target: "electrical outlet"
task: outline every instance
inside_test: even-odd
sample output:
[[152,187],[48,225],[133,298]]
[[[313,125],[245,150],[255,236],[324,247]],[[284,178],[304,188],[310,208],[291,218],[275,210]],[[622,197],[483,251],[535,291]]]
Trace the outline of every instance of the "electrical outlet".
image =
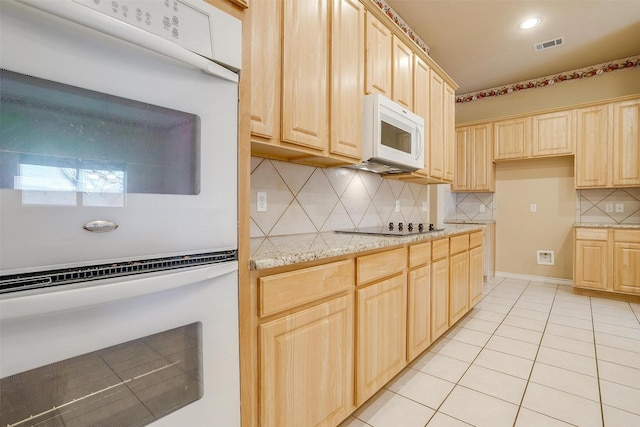
[[267,210],[267,193],[265,192],[257,192],[257,212],[266,212]]
[[535,204],[531,204],[530,207],[530,212],[534,213],[537,212],[537,205]]
[[398,200],[396,200],[395,205],[395,212],[400,212],[400,201]]
[[479,207],[479,211],[480,213],[484,213],[486,212],[486,208],[484,204],[480,204]]
[[428,205],[426,201],[423,201],[422,204],[422,212],[427,212],[428,210]]
[[622,203],[616,203],[615,206],[615,212],[618,213],[624,213],[624,204]]
[[605,204],[605,212],[608,213],[612,213],[613,211],[613,204],[609,203]]

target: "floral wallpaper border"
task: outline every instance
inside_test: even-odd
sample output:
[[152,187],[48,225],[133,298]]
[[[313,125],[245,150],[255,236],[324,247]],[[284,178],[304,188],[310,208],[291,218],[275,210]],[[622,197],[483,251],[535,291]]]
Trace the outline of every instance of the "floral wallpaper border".
[[425,53],[429,54],[430,49],[413,31],[397,13],[383,0],[372,0],[388,17],[418,45]]
[[456,103],[464,103],[478,100],[489,97],[511,94],[519,91],[543,87],[568,81],[583,79],[601,75],[614,71],[640,67],[640,54],[626,58],[565,72],[555,75],[551,75],[527,81],[523,81],[504,86],[492,88],[460,95],[456,96]]

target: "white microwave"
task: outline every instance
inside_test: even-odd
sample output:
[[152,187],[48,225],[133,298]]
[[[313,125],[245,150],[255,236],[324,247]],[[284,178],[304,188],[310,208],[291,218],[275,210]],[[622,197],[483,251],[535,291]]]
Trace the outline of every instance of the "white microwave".
[[371,94],[364,97],[363,120],[364,125],[363,136],[363,164],[358,168],[380,173],[405,173],[424,168],[424,119],[398,104],[379,94]]

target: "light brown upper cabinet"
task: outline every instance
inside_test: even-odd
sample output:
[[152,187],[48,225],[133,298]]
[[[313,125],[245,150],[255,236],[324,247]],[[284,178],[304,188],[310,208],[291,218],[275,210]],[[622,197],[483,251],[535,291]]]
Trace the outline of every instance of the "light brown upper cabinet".
[[[445,163],[446,159],[445,154],[446,147],[445,146],[445,123],[443,119],[431,121],[429,130],[430,134],[430,162],[429,169],[431,177],[437,178],[445,180]],[[430,79],[430,111],[431,117],[439,117],[444,118],[445,110],[444,100],[445,84],[442,78],[436,73],[432,71]]]
[[414,94],[413,85],[413,73],[414,69],[413,65],[414,59],[414,55],[411,49],[397,37],[393,35],[393,50],[392,89],[392,100],[412,111],[414,105],[413,98]]
[[491,123],[487,123],[479,125],[460,127],[456,128],[456,160],[455,179],[452,187],[452,191],[457,192],[491,192],[495,191],[495,165],[492,160],[493,139],[492,135],[493,127]]
[[249,24],[251,28],[251,117],[251,134],[267,141],[279,138],[280,100],[281,53],[280,42],[281,14],[282,2],[273,0],[255,2],[251,5]]
[[444,182],[452,183],[454,179],[456,141],[455,132],[455,89],[445,82],[444,87],[444,114],[443,118],[444,126],[444,153],[445,157],[444,178]]
[[391,30],[370,12],[366,12],[366,28],[365,37],[366,41],[365,60],[366,63],[365,76],[366,94],[379,93],[390,99],[392,98],[392,78],[393,56],[393,36]]
[[532,116],[532,128],[533,132],[532,145],[532,157],[545,156],[568,155],[573,154],[574,138],[574,119],[573,110],[568,110],[551,113]]
[[621,187],[631,187],[640,185],[640,134],[638,128],[640,124],[640,99],[598,105],[576,110],[576,138],[577,142],[575,168],[576,188]]
[[330,75],[331,87],[330,120],[330,154],[345,156],[360,160],[362,153],[362,115],[364,91],[364,62],[365,10],[359,0],[333,0],[331,35],[331,71]]
[[640,99],[616,103],[613,103],[613,186],[640,186]]
[[431,119],[430,114],[430,68],[423,60],[416,56],[414,63],[414,81],[413,86],[414,94],[413,98],[414,102],[413,112],[424,119],[425,130],[424,141],[425,150],[424,157],[424,161],[425,167],[416,173],[426,176],[429,176],[430,156],[430,133],[429,131]]
[[321,151],[326,147],[328,139],[328,94],[327,90],[328,72],[328,0],[309,0],[305,1],[284,1],[283,6],[282,49],[282,140]]
[[575,179],[577,188],[607,187],[611,180],[611,176],[609,163],[611,159],[611,142],[613,137],[612,126],[612,105],[599,105],[591,107],[576,109],[576,136]]
[[494,147],[494,159],[497,160],[523,159],[529,157],[531,153],[531,117],[520,117],[522,118],[509,119],[497,121],[493,123]]
[[361,159],[362,119],[362,101],[364,86],[364,6],[357,0],[314,0],[299,2],[276,0],[262,0],[252,5],[248,20],[251,27],[251,138],[253,155],[319,166],[334,166],[358,163]]
[[494,160],[510,160],[552,156],[569,155],[573,154],[574,140],[574,119],[573,110],[568,110],[508,119],[494,122]]

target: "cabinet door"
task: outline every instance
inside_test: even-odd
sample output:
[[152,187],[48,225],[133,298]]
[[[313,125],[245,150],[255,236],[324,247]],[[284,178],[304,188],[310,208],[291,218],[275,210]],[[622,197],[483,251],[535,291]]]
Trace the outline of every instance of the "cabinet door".
[[469,127],[456,128],[456,167],[452,191],[467,191],[471,190],[471,176],[472,172],[471,167],[473,158],[471,152],[470,133],[471,131]]
[[409,273],[408,292],[408,314],[407,337],[408,361],[412,360],[425,350],[431,342],[430,337],[430,325],[431,273],[430,265],[425,266],[414,270]]
[[337,425],[353,410],[353,295],[348,295],[262,325],[259,329],[260,345],[260,413],[261,425],[267,427]]
[[478,303],[482,297],[483,289],[483,266],[484,268],[483,246],[473,248],[469,252],[469,310]]
[[469,253],[466,251],[450,257],[450,272],[449,295],[449,325],[452,325],[465,315],[468,311],[469,295]]
[[393,100],[398,103],[411,110],[413,109],[413,61],[414,55],[412,51],[407,45],[394,35],[393,38],[393,59],[392,82],[392,92]]
[[536,115],[532,117],[533,133],[532,156],[543,156],[567,154],[573,154],[574,138],[574,119],[573,110],[569,110],[552,113]]
[[270,139],[279,136],[278,128],[279,124],[280,98],[280,75],[281,71],[280,62],[281,58],[280,43],[281,13],[282,1],[270,0],[263,0],[252,4],[250,13],[251,43],[251,132],[255,135]]
[[362,153],[362,126],[358,126],[362,121],[362,115],[364,88],[364,9],[359,0],[333,0],[331,35],[331,88],[330,153],[361,159]]
[[325,150],[328,145],[328,90],[327,86],[328,68],[328,0],[310,0],[306,1],[283,1],[284,13],[282,32],[283,59],[282,64],[282,140],[288,142],[319,150]]
[[441,77],[431,69],[430,80],[430,153],[430,176],[436,178],[445,179],[445,138],[444,107],[444,99],[445,83]]
[[613,290],[615,291],[640,295],[640,243],[614,242],[614,277]]
[[392,95],[392,32],[374,16],[367,12],[366,15],[366,31],[365,72],[365,81],[366,93],[380,93],[391,99]]
[[444,154],[445,160],[444,167],[444,181],[452,183],[454,178],[456,144],[455,125],[455,90],[445,82],[444,87],[444,116],[443,120],[444,124]]
[[629,101],[617,103],[613,105],[614,142],[613,165],[613,186],[635,186],[640,185],[640,100]]
[[[466,163],[471,170],[470,179],[470,189],[473,191],[493,191],[495,186],[495,166],[492,159],[492,124],[485,124],[471,127],[471,139],[472,149],[467,152],[468,157]],[[455,155],[459,155],[458,151]]]
[[431,338],[432,342],[442,335],[449,327],[449,260],[447,258],[433,262],[431,266],[432,271],[431,292]]
[[613,136],[611,123],[612,117],[612,109],[610,105],[600,105],[598,106],[576,110],[576,134],[575,179],[577,188],[604,187],[608,185],[610,174],[610,165],[612,141]]
[[586,288],[602,290],[608,289],[607,282],[608,273],[607,269],[608,245],[607,241],[575,240],[575,247],[574,276],[574,286],[582,288]]
[[529,157],[531,152],[531,131],[530,118],[520,118],[498,121],[494,123],[493,135],[494,137],[494,160],[501,160],[523,158]]
[[425,128],[424,143],[424,161],[425,168],[416,172],[426,175],[429,175],[430,155],[430,132],[427,130],[430,129],[430,69],[426,63],[416,56],[414,63],[414,83],[413,87],[414,91],[413,97],[414,103],[413,111],[424,119]]
[[357,352],[356,359],[357,373],[356,386],[357,405],[362,404],[402,369],[406,363],[406,312],[407,278],[406,274],[402,274],[356,291],[357,293]]

